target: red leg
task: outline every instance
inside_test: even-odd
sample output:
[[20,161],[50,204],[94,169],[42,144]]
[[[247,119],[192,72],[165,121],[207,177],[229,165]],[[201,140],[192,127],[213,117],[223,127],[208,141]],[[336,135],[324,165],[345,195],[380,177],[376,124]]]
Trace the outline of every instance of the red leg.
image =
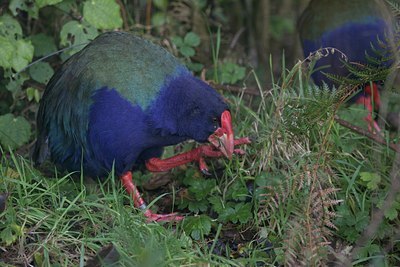
[[121,180],[123,185],[128,193],[132,196],[134,202],[134,206],[144,211],[144,214],[147,219],[148,222],[157,221],[155,222],[162,221],[179,221],[183,219],[184,217],[176,215],[176,213],[166,214],[157,214],[153,213],[150,209],[148,209],[137,188],[133,182],[132,179],[132,174],[131,172],[127,172],[121,176]]
[[374,120],[372,115],[373,115],[374,108],[372,104],[372,100],[371,96],[367,95],[368,96],[362,96],[357,99],[356,103],[362,105],[368,110],[368,114],[364,119],[368,124],[368,129],[370,132],[377,133],[381,133],[381,130],[376,121]]
[[[207,166],[204,160],[204,157],[211,157],[215,158],[224,156],[222,152],[218,150],[212,145],[202,145],[189,151],[166,159],[152,158],[146,162],[146,166],[148,170],[154,172],[158,172],[167,171],[175,167],[179,166],[195,161],[199,162],[200,170],[204,173],[208,172]],[[250,138],[246,137],[244,138],[237,139],[234,141],[234,145],[249,144],[251,143]],[[239,149],[235,149],[234,153],[238,154],[242,154],[245,152]]]

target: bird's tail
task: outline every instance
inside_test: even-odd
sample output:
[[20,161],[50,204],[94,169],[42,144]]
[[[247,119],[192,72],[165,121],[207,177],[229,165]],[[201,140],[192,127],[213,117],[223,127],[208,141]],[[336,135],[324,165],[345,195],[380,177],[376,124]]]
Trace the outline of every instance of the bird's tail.
[[42,134],[38,136],[34,146],[31,152],[31,158],[34,163],[35,166],[41,165],[46,159],[49,155],[48,144],[48,137]]

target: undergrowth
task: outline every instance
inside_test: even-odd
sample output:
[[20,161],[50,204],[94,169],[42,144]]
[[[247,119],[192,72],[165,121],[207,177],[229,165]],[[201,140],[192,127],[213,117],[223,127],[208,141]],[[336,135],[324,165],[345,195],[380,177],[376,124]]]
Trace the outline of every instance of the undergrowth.
[[[212,177],[202,177],[193,164],[173,171],[174,186],[161,191],[147,193],[146,198],[152,202],[151,208],[163,209],[164,203],[175,204],[175,211],[187,214],[187,218],[178,225],[146,223],[140,212],[135,211],[131,200],[123,191],[118,180],[112,175],[104,182],[91,182],[75,174],[52,177],[45,177],[25,159],[13,153],[2,153],[0,191],[8,193],[7,208],[1,213],[0,236],[3,262],[13,265],[33,263],[37,266],[62,266],[83,265],[103,247],[112,246],[120,263],[126,266],[138,265],[147,266],[167,265],[172,266],[211,264],[233,266],[287,265],[320,266],[329,263],[362,265],[367,263],[391,266],[399,263],[398,235],[400,200],[398,194],[391,206],[385,210],[376,231],[363,242],[364,232],[373,223],[372,218],[377,209],[383,209],[392,186],[390,173],[394,162],[394,152],[335,123],[335,116],[363,117],[366,111],[342,107],[335,92],[320,90],[309,84],[300,63],[294,69],[287,71],[271,90],[259,96],[225,94],[231,106],[237,136],[253,136],[253,144],[244,147],[246,154],[228,161],[211,162],[214,170]],[[136,171],[135,176],[143,184],[149,176],[146,172]],[[193,142],[183,145],[180,150],[191,149]],[[168,149],[166,155],[177,153],[172,149]]]

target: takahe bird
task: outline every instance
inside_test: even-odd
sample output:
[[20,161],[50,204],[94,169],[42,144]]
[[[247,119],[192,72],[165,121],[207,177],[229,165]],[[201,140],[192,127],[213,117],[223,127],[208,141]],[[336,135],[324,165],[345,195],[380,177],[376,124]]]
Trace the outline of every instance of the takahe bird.
[[[193,76],[186,67],[164,49],[148,41],[128,33],[118,32],[108,32],[99,36],[84,48],[66,61],[50,80],[41,100],[37,118],[38,135],[33,154],[33,161],[40,165],[49,153],[52,161],[66,171],[83,171],[84,175],[95,177],[106,177],[114,168],[117,175],[121,176],[123,186],[132,196],[136,207],[145,210],[145,216],[151,221],[178,220],[183,218],[174,214],[154,214],[147,208],[132,180],[131,170],[143,162],[150,171],[164,171],[189,162],[198,161],[202,172],[208,171],[203,157],[231,157],[233,153],[244,153],[233,146],[250,142],[248,138],[234,139],[230,113],[227,105],[219,94],[204,82]],[[188,139],[203,142],[208,141],[212,144],[204,144],[191,151],[166,159],[159,159],[165,146],[177,144]]]
[[[364,64],[372,64],[368,61],[368,57],[373,57],[382,60],[384,66],[389,66],[391,62],[383,60],[387,54],[379,43],[385,41],[393,33],[389,12],[385,9],[384,4],[374,0],[312,0],[309,4],[301,16],[298,23],[301,42],[305,58],[320,48],[335,48],[340,51],[321,58],[316,62],[315,70],[312,74],[313,81],[320,87],[324,82],[331,88],[337,85],[323,73],[331,74],[343,77],[351,77],[350,72],[343,62],[341,52],[347,56],[349,63]],[[350,102],[364,105],[368,109],[369,114],[365,119],[379,131],[379,127],[373,119],[372,115],[374,109],[379,110],[380,100],[377,81],[373,82],[371,87],[370,83],[364,85],[363,89],[357,95],[350,99]]]

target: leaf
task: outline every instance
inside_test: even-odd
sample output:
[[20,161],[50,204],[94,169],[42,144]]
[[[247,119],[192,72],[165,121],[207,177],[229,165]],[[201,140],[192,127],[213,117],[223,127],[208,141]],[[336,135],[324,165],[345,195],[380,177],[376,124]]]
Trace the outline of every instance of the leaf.
[[153,14],[151,20],[152,25],[156,26],[160,26],[164,25],[167,21],[167,18],[164,12],[157,12]]
[[189,190],[190,194],[191,193],[195,196],[196,200],[201,200],[205,198],[216,186],[216,181],[213,179],[207,180],[201,179],[191,178]]
[[236,182],[235,182],[228,188],[227,195],[231,199],[235,200],[239,200],[244,201],[247,197],[249,194],[247,187],[241,182],[237,180]]
[[360,172],[360,177],[362,181],[367,182],[367,188],[373,190],[377,189],[381,181],[381,179],[380,175],[376,173],[366,172]]
[[168,5],[168,0],[153,0],[153,3],[155,7],[161,10],[165,11],[167,9]]
[[188,217],[184,220],[183,227],[184,231],[188,233],[192,236],[192,238],[196,240],[200,240],[204,235],[208,235],[210,233],[211,229],[211,218],[205,215],[201,215],[199,216],[192,217]]
[[235,219],[239,220],[241,224],[247,223],[252,217],[251,207],[251,203],[238,203],[235,207],[236,214]]
[[245,77],[245,68],[231,62],[225,62],[221,64],[220,63],[219,68],[221,83],[224,83],[233,84],[242,79]]
[[235,212],[234,208],[230,207],[226,207],[219,215],[218,219],[223,222],[226,222],[230,220],[234,217]]
[[54,5],[63,1],[64,0],[36,0],[36,6],[37,4],[38,8],[42,8],[42,7],[50,5]]
[[86,21],[90,23],[93,26],[98,29],[113,29],[122,27],[122,19],[120,13],[120,7],[115,1],[111,0],[89,0],[85,1],[83,9],[83,15]]
[[208,202],[205,200],[201,200],[197,201],[190,201],[188,204],[188,209],[192,212],[197,213],[201,211],[203,212],[207,210],[208,206]]
[[37,19],[39,14],[39,8],[37,4],[36,4],[34,0],[33,3],[31,1],[21,0],[11,0],[9,6],[9,8],[13,15],[16,16],[18,15],[20,11],[24,11],[28,12],[28,16],[29,15],[35,19]]
[[17,236],[15,235],[13,235],[12,230],[10,227],[7,227],[3,229],[0,234],[0,239],[1,237],[2,242],[6,244],[6,246],[9,246],[17,240]]
[[9,15],[8,14],[4,14],[4,15],[0,17],[0,35],[6,37],[14,39],[22,36],[22,29],[18,21]]
[[179,48],[179,50],[182,55],[186,57],[191,57],[195,55],[195,51],[192,47],[185,45],[183,45],[183,46]]
[[41,33],[40,33],[30,37],[32,43],[34,47],[34,56],[38,57],[45,56],[49,55],[50,53],[54,52],[58,49],[57,48],[55,44],[54,38],[45,34]]
[[28,11],[28,7],[25,1],[26,0],[11,0],[9,4],[9,8],[14,17],[18,15],[18,10],[24,11]]
[[14,47],[11,41],[8,39],[4,37],[0,36],[0,48],[1,46],[0,53],[0,67],[2,67],[6,69],[8,69],[12,67],[12,59],[14,52]]
[[21,39],[15,42],[14,53],[12,60],[12,68],[18,72],[19,71],[20,71],[29,64],[32,60],[33,56],[34,48],[30,41],[26,41]]
[[76,21],[70,21],[64,25],[61,30],[60,35],[60,42],[62,46],[67,46],[78,45],[80,46],[75,47],[68,51],[70,55],[74,54],[80,50],[88,43],[92,40],[98,35],[98,31],[90,25],[81,24]]
[[29,77],[27,74],[23,73],[19,74],[21,75],[17,75],[12,79],[9,82],[6,86],[7,90],[9,90],[12,94],[14,98],[14,99],[18,96],[21,91],[23,83],[30,78]]
[[199,72],[203,69],[204,65],[200,63],[189,62],[185,65],[187,65],[189,69],[195,72]]
[[186,34],[184,38],[184,43],[189,46],[193,47],[197,47],[200,43],[200,39],[198,35],[193,32],[190,32]]
[[29,101],[32,101],[34,99],[36,103],[39,103],[40,99],[40,94],[38,89],[31,87],[30,87],[26,89],[26,94]]
[[0,144],[6,148],[10,147],[12,150],[19,147],[28,141],[31,134],[31,128],[29,122],[24,118],[20,116],[15,118],[12,114],[6,114],[1,116],[0,117]]
[[390,219],[388,220],[393,220],[397,218],[398,216],[398,212],[400,209],[400,203],[396,201],[394,201],[389,209],[385,210],[384,214],[385,218]]
[[29,72],[32,78],[33,79],[38,82],[40,83],[47,84],[50,79],[54,73],[54,71],[48,62],[39,62],[30,67]]
[[219,214],[222,213],[225,207],[224,207],[222,198],[221,197],[213,196],[209,198],[208,199],[208,200],[212,205],[213,210]]
[[182,46],[184,43],[183,44],[183,39],[179,36],[173,36],[172,35],[171,40],[178,48]]

